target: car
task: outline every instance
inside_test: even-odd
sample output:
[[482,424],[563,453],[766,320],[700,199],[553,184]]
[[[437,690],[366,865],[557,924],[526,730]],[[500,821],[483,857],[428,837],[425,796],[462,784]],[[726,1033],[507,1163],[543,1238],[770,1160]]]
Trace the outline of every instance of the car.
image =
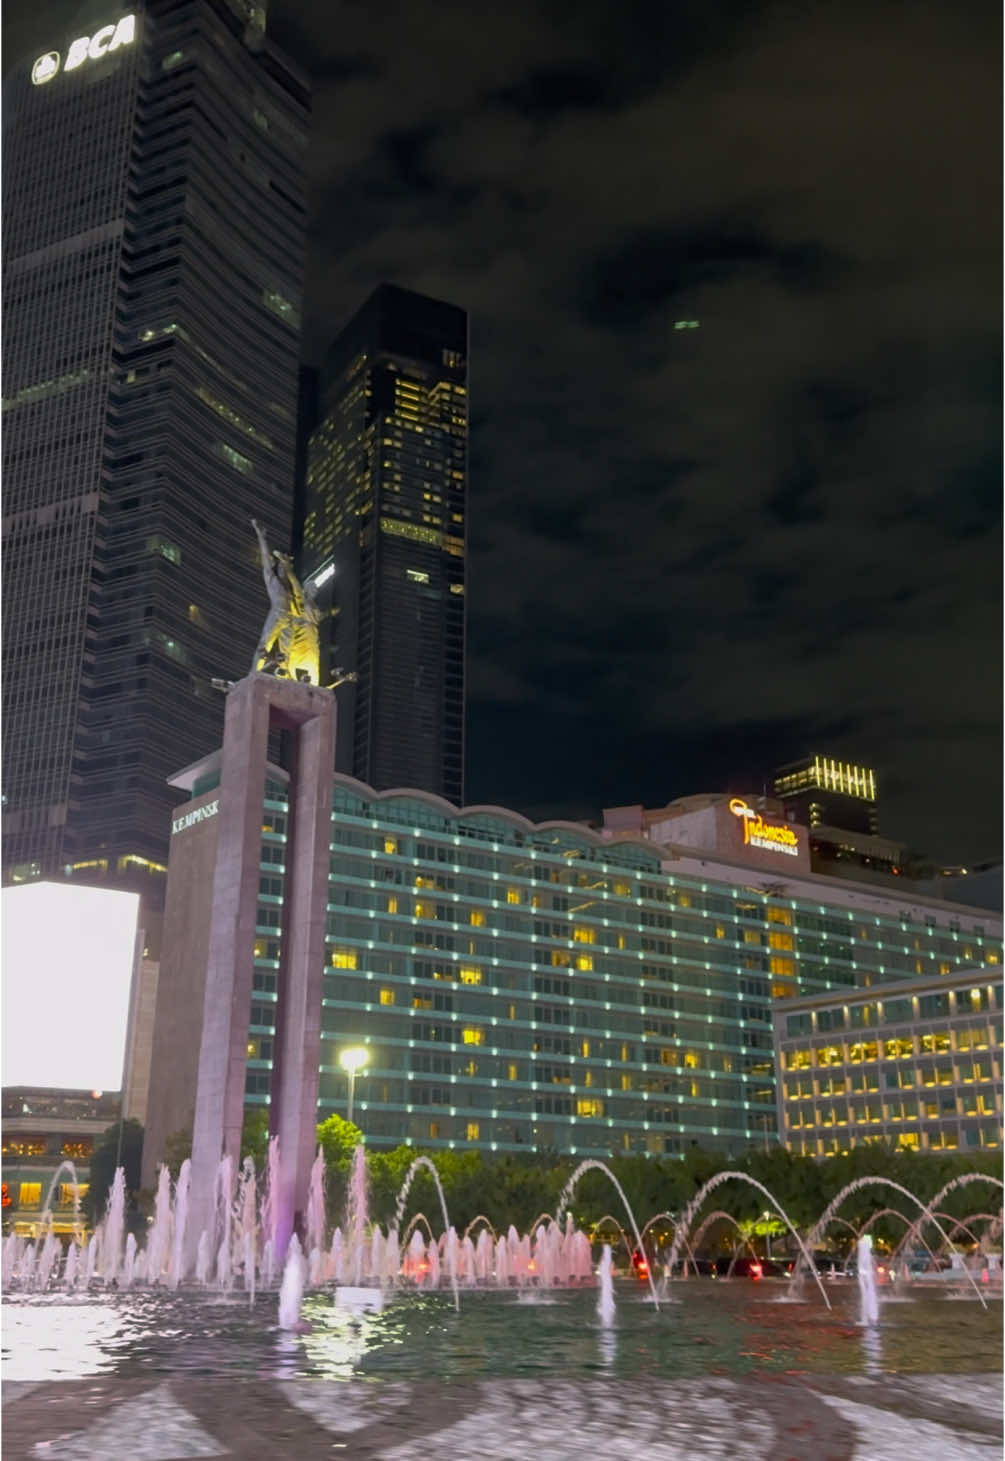
[[717,1274],[721,1277],[748,1277],[755,1281],[762,1278],[764,1270],[763,1260],[746,1256],[734,1258],[725,1256],[719,1258],[716,1263]]

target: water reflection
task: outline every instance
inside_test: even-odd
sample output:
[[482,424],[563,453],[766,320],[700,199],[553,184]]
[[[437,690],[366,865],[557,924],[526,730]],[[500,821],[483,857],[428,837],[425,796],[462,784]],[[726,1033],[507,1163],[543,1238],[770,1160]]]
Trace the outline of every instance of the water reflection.
[[881,1330],[860,1327],[856,1291],[835,1292],[833,1314],[811,1304],[787,1305],[780,1287],[677,1285],[674,1307],[658,1311],[642,1302],[634,1285],[618,1286],[616,1333],[597,1328],[595,1290],[561,1294],[553,1304],[522,1305],[510,1294],[468,1292],[457,1315],[448,1294],[412,1294],[379,1312],[354,1313],[335,1307],[330,1294],[309,1294],[303,1305],[304,1332],[282,1335],[278,1329],[276,1294],[259,1295],[250,1311],[244,1298],[228,1301],[196,1293],[129,1293],[69,1302],[36,1296],[4,1301],[3,1375],[10,1380],[38,1380],[106,1374],[141,1375],[257,1373],[288,1378],[415,1380],[589,1373],[676,1375],[683,1378],[719,1373],[800,1370],[820,1373],[987,1372],[1002,1368],[1001,1315],[927,1291],[884,1310]]

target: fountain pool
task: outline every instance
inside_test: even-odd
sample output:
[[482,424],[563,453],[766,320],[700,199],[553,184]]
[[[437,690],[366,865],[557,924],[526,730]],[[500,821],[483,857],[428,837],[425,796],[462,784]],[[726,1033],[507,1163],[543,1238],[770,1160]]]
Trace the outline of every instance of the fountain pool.
[[683,1378],[767,1371],[783,1374],[1000,1373],[1003,1359],[1001,1314],[965,1297],[913,1286],[901,1303],[881,1305],[878,1324],[863,1332],[855,1282],[832,1285],[832,1312],[813,1302],[794,1302],[784,1280],[726,1284],[697,1280],[673,1285],[673,1301],[656,1310],[637,1281],[615,1281],[616,1324],[606,1329],[597,1313],[597,1289],[553,1291],[547,1304],[520,1303],[517,1292],[472,1290],[456,1313],[449,1291],[411,1293],[375,1313],[351,1313],[337,1307],[329,1291],[304,1295],[299,1329],[287,1332],[278,1323],[275,1295],[223,1294],[197,1290],[89,1294],[25,1294],[4,1301],[3,1380],[39,1381],[105,1376],[128,1380],[189,1376],[452,1381],[511,1376],[579,1378],[602,1374]]

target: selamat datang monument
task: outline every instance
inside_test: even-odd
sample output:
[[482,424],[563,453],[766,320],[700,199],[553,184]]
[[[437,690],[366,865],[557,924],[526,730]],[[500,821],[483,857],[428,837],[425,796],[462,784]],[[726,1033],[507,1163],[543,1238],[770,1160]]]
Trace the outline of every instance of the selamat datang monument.
[[[270,1133],[279,1137],[278,1251],[283,1253],[305,1207],[315,1140],[320,1054],[321,991],[326,927],[330,824],[334,761],[335,705],[332,693],[318,685],[318,612],[310,593],[298,582],[289,557],[270,551],[263,531],[255,521],[270,607],[249,675],[228,687],[215,820],[216,839],[192,1135],[191,1234],[197,1235],[208,1225],[220,1159],[230,1155],[235,1178],[240,1160],[260,871],[261,819],[270,731],[288,732],[288,812],[285,885],[276,1014],[276,1036],[270,1095]],[[189,1272],[196,1262],[194,1249],[188,1256]]]

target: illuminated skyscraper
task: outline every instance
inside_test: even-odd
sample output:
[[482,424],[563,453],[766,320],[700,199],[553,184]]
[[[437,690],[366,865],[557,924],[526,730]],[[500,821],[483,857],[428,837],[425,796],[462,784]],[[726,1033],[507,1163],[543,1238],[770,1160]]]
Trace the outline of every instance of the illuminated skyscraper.
[[796,813],[797,820],[810,827],[824,826],[873,835],[878,833],[876,779],[875,770],[817,755],[813,755],[780,768],[774,775],[774,794]]
[[332,346],[320,381],[319,424],[310,437],[301,553],[303,573],[318,585],[325,612],[322,652],[322,683],[346,673],[356,677],[338,686],[337,768],[378,788],[408,784],[463,803],[466,502],[467,472],[467,316],[462,309],[385,283],[377,288]]
[[264,12],[239,0],[152,0],[134,15],[112,0],[85,36],[53,36],[51,53],[16,67],[4,91],[4,504],[3,618],[4,860],[7,878],[59,873],[75,863],[125,880],[165,861],[174,795],[165,782],[173,770],[219,744],[224,700],[209,682],[246,673],[266,606],[250,518],[259,517],[279,547],[290,540],[305,209],[303,172],[309,101],[306,81],[264,35]]

